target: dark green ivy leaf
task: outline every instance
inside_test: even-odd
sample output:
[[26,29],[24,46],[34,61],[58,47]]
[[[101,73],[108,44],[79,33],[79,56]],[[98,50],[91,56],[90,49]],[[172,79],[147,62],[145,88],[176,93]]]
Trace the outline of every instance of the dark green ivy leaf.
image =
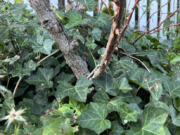
[[87,96],[87,94],[91,92],[91,89],[89,89],[89,86],[91,86],[92,82],[87,79],[88,78],[83,77],[81,78],[77,81],[77,82],[75,86],[74,86],[69,83],[65,81],[61,81],[61,83],[59,80],[59,86],[58,84],[57,90],[55,95],[58,100],[60,100],[65,97],[68,96],[73,98],[77,100],[78,101],[82,102],[86,102]]
[[78,123],[81,127],[86,128],[87,128],[94,131],[98,134],[102,133],[105,130],[110,128],[111,126],[111,122],[108,120],[106,118],[108,114],[107,109],[105,104],[90,103],[90,107],[85,111],[82,113],[78,119]]
[[126,77],[121,78],[120,76],[120,78],[116,78],[115,80],[115,84],[119,90],[120,90],[124,93],[126,93],[132,90],[132,87],[130,86]]
[[123,127],[120,125],[121,124],[117,122],[119,121],[113,121],[112,124],[110,135],[122,135],[122,134],[124,131]]
[[91,33],[93,38],[98,41],[102,40],[101,39],[101,35],[102,31],[98,28],[93,28],[92,33]]
[[178,81],[168,81],[164,82],[164,87],[167,92],[173,97],[180,97],[180,82]]
[[53,82],[50,80],[53,78],[54,74],[54,70],[52,68],[48,69],[44,68],[39,68],[37,74],[31,76],[25,81],[28,83],[36,86],[37,89],[42,89],[40,90],[47,88],[51,88],[53,86]]
[[20,64],[16,64],[15,66],[15,70],[12,71],[13,78],[14,77],[19,76],[17,77],[22,77],[27,75],[30,76],[32,71],[36,70],[36,68],[38,65],[38,64],[31,60],[27,62],[23,65],[25,66],[23,66]]

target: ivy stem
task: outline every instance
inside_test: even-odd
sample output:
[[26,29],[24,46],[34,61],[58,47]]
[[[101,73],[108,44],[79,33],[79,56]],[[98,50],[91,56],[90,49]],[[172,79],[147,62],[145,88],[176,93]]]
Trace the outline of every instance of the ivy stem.
[[93,54],[92,53],[92,52],[88,46],[88,49],[93,59],[95,66],[97,66],[96,60]]

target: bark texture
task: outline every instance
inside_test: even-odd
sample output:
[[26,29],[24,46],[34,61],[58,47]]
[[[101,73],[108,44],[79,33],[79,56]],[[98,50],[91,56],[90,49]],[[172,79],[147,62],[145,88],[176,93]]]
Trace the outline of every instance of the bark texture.
[[120,34],[121,29],[122,21],[123,16],[125,7],[126,5],[126,0],[113,0],[113,3],[114,1],[116,7],[114,16],[113,17],[113,21],[111,29],[111,31],[108,42],[106,46],[106,50],[103,56],[103,58],[101,62],[91,73],[88,77],[89,79],[93,79],[98,77],[101,76],[102,72],[103,74],[105,70],[110,61],[110,59],[111,59],[115,49],[117,46],[118,43],[119,45],[119,41],[118,39],[121,33]]
[[77,78],[79,78],[85,75],[86,77],[89,73],[88,67],[86,62],[78,55],[77,51],[78,43],[77,41],[73,41],[71,42],[66,35],[61,24],[57,19],[55,15],[51,9],[50,8],[49,0],[29,0],[30,3],[32,7],[37,13],[40,19],[41,23],[44,27],[44,28],[48,30],[52,38],[58,43],[59,47],[59,48],[63,54],[65,59],[67,63],[71,68]]

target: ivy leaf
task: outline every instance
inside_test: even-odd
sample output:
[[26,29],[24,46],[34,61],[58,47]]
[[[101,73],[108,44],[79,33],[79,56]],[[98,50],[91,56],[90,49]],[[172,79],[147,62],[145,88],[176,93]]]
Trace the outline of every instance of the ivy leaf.
[[101,39],[101,35],[102,31],[98,28],[93,28],[92,33],[91,33],[93,38],[98,41],[102,40]]
[[44,68],[39,68],[37,74],[35,75],[30,76],[26,81],[27,83],[35,85],[37,89],[41,89],[50,88],[53,86],[53,82],[50,80],[53,78],[54,74],[54,70],[52,68],[48,69]]
[[55,43],[55,41],[51,39],[45,39],[43,43],[43,50],[42,48],[41,52],[48,55],[51,53],[53,44]]
[[6,88],[2,85],[0,85],[0,92],[7,92],[9,90]]
[[138,117],[141,113],[141,111],[137,105],[138,104],[131,103],[133,104],[129,104],[123,103],[125,104],[121,104],[118,109],[119,114],[124,125],[125,124],[129,122],[137,122]]
[[152,98],[156,100],[159,100],[163,92],[162,83],[166,78],[167,80],[167,78],[158,72],[155,72],[151,71],[151,73],[150,73],[144,69],[140,68],[135,69],[137,70],[131,70],[128,75],[130,80],[131,81],[138,85],[147,90],[151,93]]
[[138,55],[136,56],[147,57],[148,58],[153,67],[157,68],[158,69],[164,73],[167,73],[167,71],[165,71],[165,69],[160,65],[168,65],[169,63],[167,59],[165,57],[160,51],[148,50],[149,51],[145,51],[138,53]]
[[110,128],[111,127],[111,123],[108,119],[107,121],[106,118],[108,114],[107,110],[106,105],[102,104],[92,103],[90,103],[90,106],[86,111],[82,112],[82,113],[78,119],[78,123],[81,127],[86,128],[87,128],[94,131],[98,134],[102,133],[105,130]]
[[68,135],[72,135],[77,131],[77,127],[71,127],[70,122],[70,120],[68,119],[64,119],[60,117],[56,118],[54,118],[49,116],[47,117],[46,117],[42,119],[44,127],[43,125],[43,135],[57,135],[55,134],[59,135],[58,134],[60,135],[64,134]]
[[141,130],[142,134],[155,135],[166,135],[166,130],[164,126],[165,123],[168,115],[169,114],[162,109],[155,108],[151,107],[149,107],[145,109],[143,113],[142,126]]
[[112,124],[110,135],[121,135],[124,131],[123,127],[120,125],[121,124],[117,122],[119,121],[113,121]]
[[68,96],[73,98],[77,100],[78,101],[82,102],[86,102],[87,96],[87,94],[91,92],[91,91],[88,87],[93,83],[87,79],[88,78],[83,77],[81,78],[77,81],[77,82],[75,86],[74,86],[69,83],[65,81],[63,81],[59,82],[59,84],[57,88],[56,94],[55,94],[57,99],[60,100],[65,97]]
[[115,83],[115,84],[118,88],[120,90],[124,93],[126,93],[132,90],[132,87],[130,86],[126,77],[122,77],[124,78],[116,78]]
[[68,104],[63,104],[65,103],[61,104],[60,105],[60,106],[58,110],[59,111],[63,114],[64,117],[72,116],[73,118],[74,114],[78,117],[79,115],[80,117],[81,112],[87,108],[83,103],[80,103],[72,99],[70,99]]
[[52,47],[54,44],[56,42],[49,37],[50,36],[46,37],[46,30],[45,32],[44,30],[42,35],[40,31],[38,31],[36,32],[37,36],[36,34],[36,38],[35,42],[33,39],[32,42],[32,47],[34,52],[37,53],[39,52],[44,54],[48,55],[50,54],[52,50]]
[[102,103],[107,104],[108,103],[110,99],[108,95],[103,91],[100,91],[96,92],[96,93],[93,97],[93,101],[98,103]]
[[8,63],[11,65],[15,63],[16,61],[20,59],[20,56],[18,55],[13,56],[15,57],[5,59],[4,61],[3,59],[3,62]]
[[109,32],[110,26],[111,26],[111,22],[109,18],[109,15],[105,13],[103,13],[99,14],[99,15],[94,23],[95,23],[95,25],[99,27],[108,32]]
[[118,112],[123,123],[124,124],[126,124],[128,122],[136,122],[138,118],[138,117],[141,113],[141,111],[137,104],[135,103],[131,103],[129,104],[126,102],[130,100],[128,99],[133,97],[130,96],[119,96],[114,98],[108,103],[107,108],[108,108],[108,112],[112,112],[114,111]]
[[180,85],[179,81],[168,81],[164,82],[164,85],[163,85],[166,91],[170,93],[169,94],[173,97],[180,97]]
[[138,65],[131,59],[126,57],[122,57],[120,61],[115,62],[111,64],[112,66],[111,67],[111,71],[113,75],[113,76],[117,78],[118,77],[123,73],[126,74],[126,73],[132,71],[130,70],[134,70],[135,71],[138,67]]
[[97,5],[97,1],[93,0],[78,0],[80,3],[84,5],[87,10],[92,11],[93,11],[96,5]]
[[180,62],[180,56],[176,56],[169,62],[174,65],[179,62]]
[[38,64],[31,60],[27,62],[24,64],[24,66],[18,63],[19,64],[15,64],[16,66],[15,65],[15,70],[12,71],[12,76],[14,77],[19,76],[17,77],[22,77],[27,75],[30,76],[32,71],[35,71],[37,66],[38,66]]
[[32,71],[35,71],[37,66],[38,66],[38,64],[31,60],[29,61],[26,63],[25,62],[24,68],[24,72],[27,74],[25,75],[29,75],[30,76]]
[[170,109],[170,114],[172,121],[173,124],[179,127],[180,127],[180,114],[176,115],[176,112],[173,106],[171,104]]
[[117,96],[119,91],[116,89],[114,89],[113,84],[113,79],[112,75],[108,73],[104,73],[104,74],[100,76],[100,77],[95,80],[94,79],[94,83],[98,89],[104,90],[104,91],[113,96]]
[[127,97],[119,96],[114,98],[107,104],[107,108],[109,113],[115,111],[117,111],[118,113],[119,107],[120,105],[124,103],[125,103],[125,98]]
[[94,43],[94,39],[92,38],[86,38],[87,42],[86,40],[86,46],[91,49],[93,50],[98,46]]
[[96,133],[91,130],[83,128],[80,128],[78,132],[77,131],[77,135],[96,135]]
[[81,14],[77,12],[73,12],[71,13],[70,14],[69,19],[69,23],[65,25],[65,28],[69,29],[75,27],[79,25],[85,24],[89,21],[87,19],[83,19]]

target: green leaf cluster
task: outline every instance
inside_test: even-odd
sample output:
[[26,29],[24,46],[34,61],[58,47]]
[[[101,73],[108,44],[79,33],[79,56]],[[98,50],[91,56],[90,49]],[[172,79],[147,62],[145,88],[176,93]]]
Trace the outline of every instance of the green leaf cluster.
[[[114,54],[110,64],[102,76],[92,81],[83,76],[77,80],[73,74],[72,70],[68,67],[62,53],[58,52],[50,57],[49,55],[57,49],[56,44],[47,31],[42,28],[36,15],[27,10],[25,5],[21,4],[12,4],[0,1],[0,6],[0,118],[7,116],[12,108],[26,110],[22,117],[27,120],[25,123],[21,122],[14,123],[9,126],[8,130],[4,130],[6,126],[6,121],[0,122],[0,133],[9,135],[14,133],[16,128],[19,135],[84,135],[180,135],[180,80],[179,39],[179,35],[172,40],[163,41],[159,38],[147,35],[142,38],[133,45],[131,44],[140,35],[130,28],[127,29],[123,38],[118,46],[118,53]],[[78,52],[87,62],[89,69],[94,69],[95,65],[99,63],[104,52],[110,31],[111,25],[111,21],[110,17],[106,12],[100,13],[95,12],[93,17],[83,12],[72,9],[66,12],[60,11],[55,11],[58,15],[63,16],[61,22],[64,26],[65,31],[70,40],[77,40],[79,44]],[[95,9],[98,1],[92,0],[76,0],[85,6],[85,11],[91,11]],[[12,94],[20,77],[22,79],[14,96]]]

